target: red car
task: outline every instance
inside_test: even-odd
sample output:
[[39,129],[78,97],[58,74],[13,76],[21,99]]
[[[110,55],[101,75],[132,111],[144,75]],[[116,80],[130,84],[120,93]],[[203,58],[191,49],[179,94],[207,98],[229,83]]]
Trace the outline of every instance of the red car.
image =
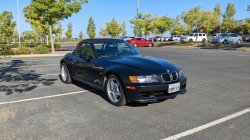
[[135,47],[140,46],[146,46],[150,47],[154,46],[154,43],[151,41],[147,40],[143,38],[134,38],[136,39],[129,40],[128,43],[133,46]]

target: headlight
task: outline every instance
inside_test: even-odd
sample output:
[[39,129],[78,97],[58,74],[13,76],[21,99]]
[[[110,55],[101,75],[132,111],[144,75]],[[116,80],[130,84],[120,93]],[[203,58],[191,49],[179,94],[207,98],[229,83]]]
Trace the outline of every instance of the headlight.
[[179,73],[179,78],[183,77],[184,75],[182,70],[180,70]]
[[225,39],[220,39],[222,41]]
[[158,83],[159,81],[153,76],[149,75],[147,76],[129,76],[130,81],[133,83]]

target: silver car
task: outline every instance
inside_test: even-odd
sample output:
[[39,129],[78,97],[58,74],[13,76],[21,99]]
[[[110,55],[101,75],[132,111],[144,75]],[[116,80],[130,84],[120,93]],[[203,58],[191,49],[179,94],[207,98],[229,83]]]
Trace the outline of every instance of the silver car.
[[242,37],[237,34],[233,33],[224,33],[220,35],[218,35],[218,36],[211,39],[211,43],[219,43],[228,44],[228,43],[232,44],[236,43],[234,44],[240,44],[242,41]]

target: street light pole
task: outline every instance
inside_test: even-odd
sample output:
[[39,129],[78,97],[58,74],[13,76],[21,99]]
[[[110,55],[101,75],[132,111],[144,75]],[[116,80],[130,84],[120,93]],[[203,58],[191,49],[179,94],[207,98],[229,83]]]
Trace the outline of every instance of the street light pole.
[[[220,22],[220,35],[221,33],[221,20]],[[222,15],[223,14],[220,14],[220,20]]]
[[[246,7],[247,0],[245,0],[245,4],[244,15],[244,21],[245,23],[245,19]],[[242,27],[242,37],[243,35],[244,27]],[[243,20],[242,23],[243,25]]]
[[138,0],[138,4],[137,15],[139,14],[139,0]]
[[18,23],[19,37],[19,48],[21,45],[20,34],[20,30],[19,17],[19,4],[18,0],[17,0],[17,4],[18,18]]

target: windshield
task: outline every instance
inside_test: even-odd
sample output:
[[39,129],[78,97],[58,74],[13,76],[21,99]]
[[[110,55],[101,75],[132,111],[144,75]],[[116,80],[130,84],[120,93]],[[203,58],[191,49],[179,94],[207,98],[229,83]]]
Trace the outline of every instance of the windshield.
[[193,36],[194,34],[193,33],[189,33],[189,34],[186,35],[188,36]]
[[218,35],[218,37],[225,37],[229,35],[227,34],[220,34],[222,35]]
[[124,41],[104,41],[106,42],[101,42],[93,43],[95,49],[98,56],[99,57],[108,57],[120,55],[140,55],[140,53],[133,47],[128,43]]

